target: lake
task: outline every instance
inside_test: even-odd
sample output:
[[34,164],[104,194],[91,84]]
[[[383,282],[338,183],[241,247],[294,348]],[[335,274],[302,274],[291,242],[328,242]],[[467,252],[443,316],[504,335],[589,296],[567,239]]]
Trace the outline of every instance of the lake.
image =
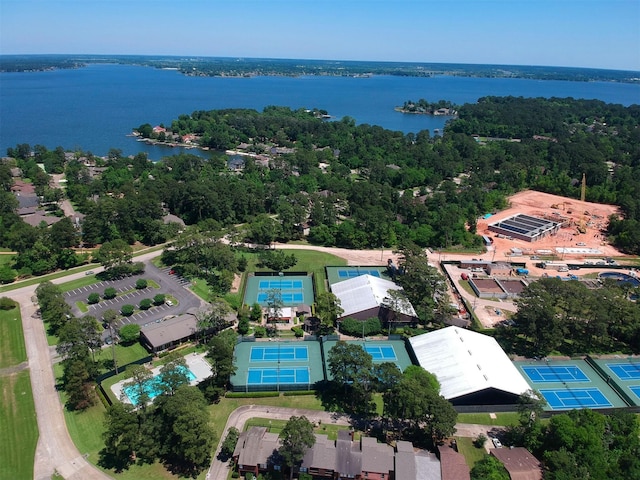
[[181,114],[189,114],[194,111],[227,108],[252,108],[260,111],[267,105],[325,109],[335,118],[352,117],[359,124],[368,123],[407,133],[443,128],[446,118],[404,114],[393,109],[408,100],[449,100],[457,104],[472,102],[487,95],[538,97],[568,97],[594,99],[626,105],[640,102],[640,85],[608,82],[580,82],[495,78],[475,78],[440,76],[430,78],[383,76],[364,78],[319,76],[230,78],[185,76],[176,71],[124,65],[92,64],[75,70],[57,70],[44,72],[0,73],[0,154],[20,143],[40,144],[52,149],[61,145],[65,150],[78,148],[103,156],[112,148],[120,149],[126,155],[145,151],[153,161],[181,150],[168,147],[146,145],[129,136],[133,128],[145,123],[168,125]]

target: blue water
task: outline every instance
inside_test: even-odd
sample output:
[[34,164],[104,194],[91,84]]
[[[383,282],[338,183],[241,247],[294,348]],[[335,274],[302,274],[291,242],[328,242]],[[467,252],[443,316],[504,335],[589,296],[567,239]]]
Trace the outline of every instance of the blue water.
[[[162,374],[153,377],[146,382],[143,386],[144,393],[148,396],[149,400],[152,400],[163,392],[163,385]],[[136,386],[131,385],[122,389],[124,392],[134,406],[138,406],[140,394]],[[184,368],[186,376],[190,382],[196,379],[196,377],[190,369]]]
[[240,78],[187,77],[175,71],[132,66],[93,64],[81,69],[20,73],[0,73],[0,154],[19,143],[40,144],[52,149],[59,145],[67,149],[80,148],[98,155],[105,155],[110,148],[119,148],[127,155],[145,151],[155,160],[180,150],[167,147],[145,145],[128,136],[133,128],[145,123],[168,125],[181,114],[189,114],[196,110],[227,108],[252,108],[260,110],[269,105],[326,109],[334,118],[351,117],[358,123],[372,124],[407,133],[442,128],[447,118],[401,114],[392,109],[408,100],[426,99],[432,101],[443,99],[459,104],[476,101],[480,97],[490,95],[512,95],[530,97],[567,97],[595,99],[626,105],[640,102],[640,85],[599,82],[579,82],[492,78],[472,78],[441,76],[430,78],[379,76],[368,78],[334,77],[264,77]]

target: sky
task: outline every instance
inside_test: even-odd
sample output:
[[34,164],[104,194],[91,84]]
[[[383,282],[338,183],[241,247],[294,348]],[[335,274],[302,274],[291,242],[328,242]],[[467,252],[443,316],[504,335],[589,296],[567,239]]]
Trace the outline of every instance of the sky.
[[640,71],[640,0],[0,0],[0,54],[123,54],[351,60],[589,67]]

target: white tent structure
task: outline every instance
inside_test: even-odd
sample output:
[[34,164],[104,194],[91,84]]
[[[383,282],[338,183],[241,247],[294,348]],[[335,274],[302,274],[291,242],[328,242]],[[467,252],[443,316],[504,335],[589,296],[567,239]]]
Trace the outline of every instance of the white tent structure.
[[[331,287],[332,292],[340,301],[341,307],[343,310],[342,318],[350,317],[363,320],[373,317],[377,317],[381,306],[385,303],[384,299],[388,296],[388,292],[392,290],[397,290],[402,291],[403,288],[391,281],[370,275],[366,274],[333,284]],[[418,316],[408,300],[405,305],[400,306],[398,313],[408,317],[414,318]]]
[[519,396],[531,388],[494,338],[454,326],[413,337],[409,339],[417,361],[423,368],[436,376],[441,386],[441,395],[456,405],[486,405],[513,404],[517,402]]

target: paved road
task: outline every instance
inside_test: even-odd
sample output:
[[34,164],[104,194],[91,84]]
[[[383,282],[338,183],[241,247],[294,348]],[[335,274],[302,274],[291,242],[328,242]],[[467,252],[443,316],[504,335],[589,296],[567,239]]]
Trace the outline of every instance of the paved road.
[[50,479],[55,470],[67,480],[104,479],[111,478],[86,461],[71,440],[67,429],[59,396],[55,388],[55,380],[51,362],[50,352],[43,323],[35,314],[38,307],[31,302],[31,298],[35,293],[36,285],[9,292],[10,297],[19,302],[21,314],[36,413],[39,431],[39,435],[34,462],[34,480]]
[[[35,294],[36,285],[21,288],[2,294],[19,302],[21,314],[32,388],[39,431],[39,435],[34,462],[34,480],[49,480],[56,471],[67,480],[107,480],[111,478],[88,462],[73,444],[67,429],[59,396],[55,388],[55,380],[52,365],[52,358],[43,323],[35,314],[38,307],[30,300]],[[84,277],[84,273],[81,272],[51,281],[57,284]],[[146,261],[158,255],[160,252],[152,252],[136,257],[140,261]]]

